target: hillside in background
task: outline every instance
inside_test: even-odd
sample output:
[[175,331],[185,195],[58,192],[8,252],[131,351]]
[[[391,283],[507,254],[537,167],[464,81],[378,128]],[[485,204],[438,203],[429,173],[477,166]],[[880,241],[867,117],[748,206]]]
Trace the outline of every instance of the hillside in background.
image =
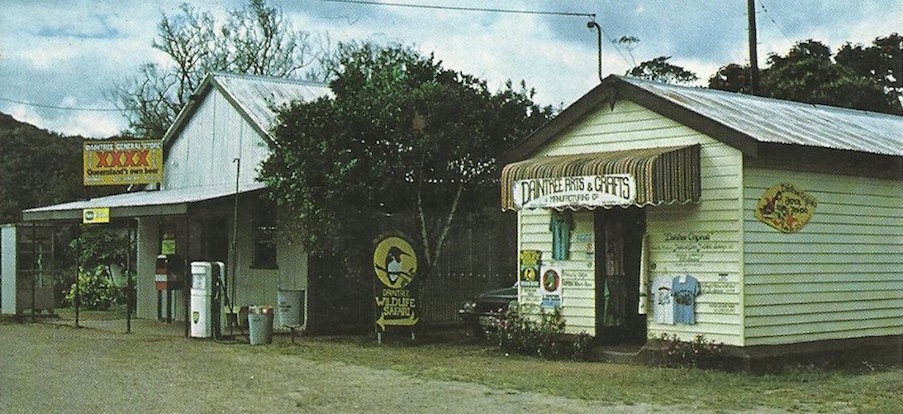
[[45,130],[17,120],[9,115],[0,113],[0,223],[13,223],[21,221],[21,210],[34,207],[52,204],[84,198],[86,193],[82,183],[82,136],[65,136]]

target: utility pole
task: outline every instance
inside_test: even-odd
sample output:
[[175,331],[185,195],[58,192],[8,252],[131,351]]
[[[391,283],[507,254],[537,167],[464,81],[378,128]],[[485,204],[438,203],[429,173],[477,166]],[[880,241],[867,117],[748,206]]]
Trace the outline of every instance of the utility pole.
[[755,5],[755,0],[747,0],[748,16],[749,55],[750,65],[750,94],[754,95],[758,92],[759,74],[757,59],[757,39],[756,28]]

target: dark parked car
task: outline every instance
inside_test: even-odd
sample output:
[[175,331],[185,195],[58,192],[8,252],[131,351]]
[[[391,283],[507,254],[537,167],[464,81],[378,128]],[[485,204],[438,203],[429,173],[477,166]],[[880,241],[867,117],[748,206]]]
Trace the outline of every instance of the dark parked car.
[[465,324],[471,328],[475,336],[484,338],[486,330],[491,328],[499,314],[506,312],[511,305],[516,305],[518,298],[518,292],[517,285],[514,286],[487,291],[466,300],[462,304],[458,312],[459,317],[463,320]]

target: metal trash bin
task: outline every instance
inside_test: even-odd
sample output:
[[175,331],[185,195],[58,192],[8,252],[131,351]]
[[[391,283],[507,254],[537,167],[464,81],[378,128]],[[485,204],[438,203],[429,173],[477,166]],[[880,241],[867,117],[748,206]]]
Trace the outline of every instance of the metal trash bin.
[[272,306],[250,306],[248,313],[249,341],[251,345],[259,345],[272,343],[273,331],[273,317],[274,315]]

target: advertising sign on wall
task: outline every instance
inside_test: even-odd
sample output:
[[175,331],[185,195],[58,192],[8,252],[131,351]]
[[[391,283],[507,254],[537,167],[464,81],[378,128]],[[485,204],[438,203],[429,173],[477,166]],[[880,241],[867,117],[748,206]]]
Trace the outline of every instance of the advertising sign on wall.
[[562,285],[561,270],[556,268],[548,268],[543,271],[541,278],[539,290],[542,299],[541,306],[546,309],[560,308],[562,305]]
[[810,220],[814,214],[817,206],[817,201],[814,197],[803,191],[798,189],[791,184],[782,183],[773,186],[764,192],[757,205],[754,216],[759,220],[784,233],[791,233],[800,231]]
[[83,224],[109,223],[110,219],[109,212],[109,208],[89,208],[87,209],[83,209]]
[[636,185],[634,177],[628,174],[608,174],[604,175],[528,179],[516,181],[512,189],[515,209],[580,207],[585,206],[595,207],[632,204],[636,198]]
[[520,253],[520,275],[519,280],[522,286],[527,286],[538,287],[541,262],[542,251],[538,250],[522,250]]
[[383,239],[376,245],[373,258],[373,264],[377,279],[375,291],[376,317],[376,324],[381,331],[385,331],[387,326],[402,326],[411,327],[417,324],[418,319],[416,315],[416,299],[409,286],[415,280],[417,269],[417,257],[411,245],[403,238],[396,236],[390,236]]
[[158,141],[147,141],[133,140],[131,141],[84,141],[83,146],[83,183],[87,186],[110,185],[148,184],[162,182],[163,173],[163,158],[162,143]]

